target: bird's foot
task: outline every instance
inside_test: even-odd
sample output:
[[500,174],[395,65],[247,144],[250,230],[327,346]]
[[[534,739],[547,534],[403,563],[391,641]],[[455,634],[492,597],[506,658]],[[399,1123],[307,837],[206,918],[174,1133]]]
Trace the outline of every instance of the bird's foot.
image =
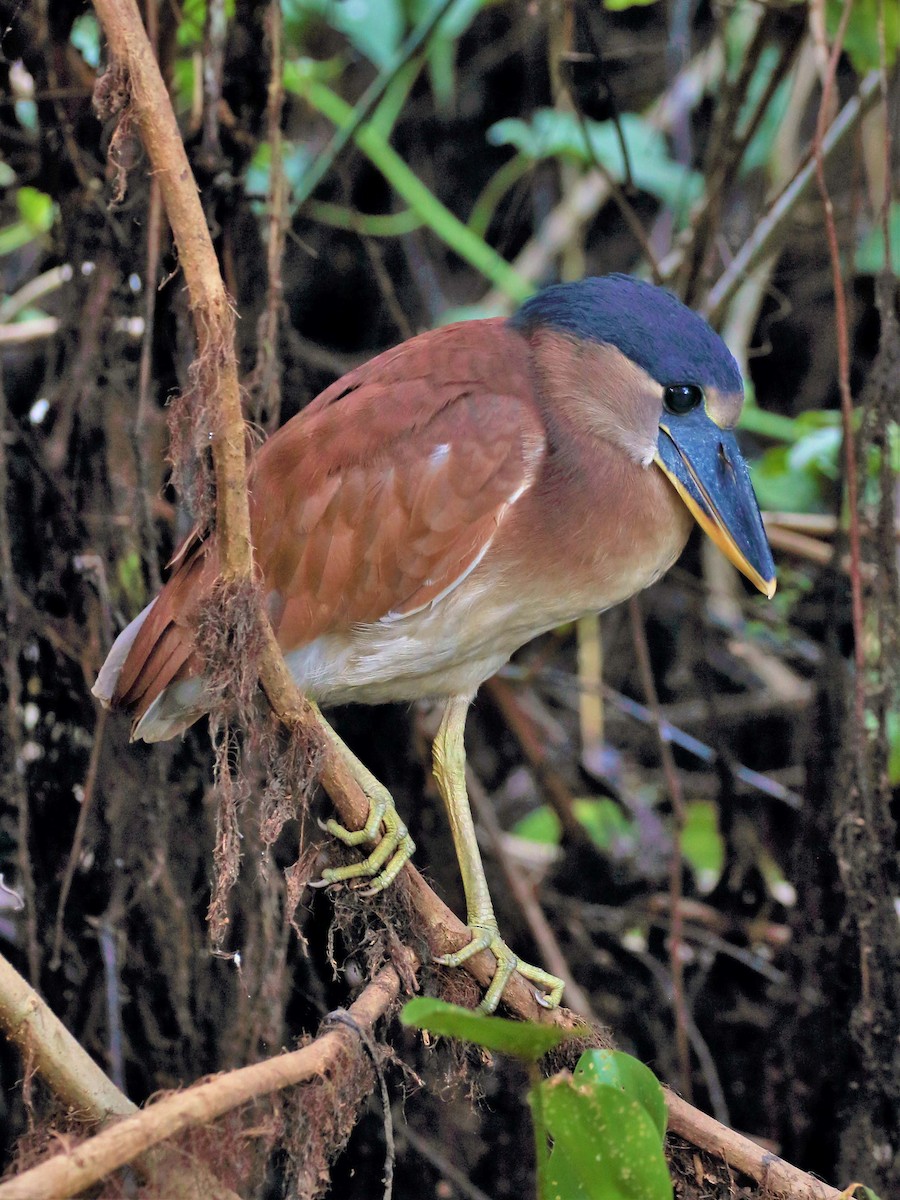
[[497,964],[494,976],[479,1006],[481,1012],[490,1013],[495,1011],[512,974],[516,972],[546,991],[534,993],[538,1003],[548,1009],[556,1008],[561,1001],[564,985],[562,980],[541,969],[521,961],[503,940],[495,921],[470,921],[468,927],[472,935],[472,940],[458,951],[437,957],[435,961],[442,965],[458,967],[483,950],[488,950],[494,955]]
[[381,829],[381,837],[370,854],[362,861],[335,868],[328,868],[323,871],[318,886],[354,880],[369,880],[369,886],[364,890],[364,895],[373,895],[387,888],[413,854],[415,845],[399,815],[389,794],[384,790],[371,799],[367,823],[361,830],[350,830],[331,818],[322,827],[348,847],[376,841]]

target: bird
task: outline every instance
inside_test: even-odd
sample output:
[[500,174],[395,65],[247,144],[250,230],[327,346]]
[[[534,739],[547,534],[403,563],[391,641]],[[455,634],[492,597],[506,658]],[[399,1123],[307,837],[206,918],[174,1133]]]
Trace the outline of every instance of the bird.
[[[465,894],[470,942],[437,961],[455,967],[487,948],[498,963],[480,1008],[494,1012],[515,969],[529,981],[546,1008],[560,1004],[563,981],[521,960],[500,936],[465,788],[465,718],[477,689],[531,638],[576,618],[608,609],[657,581],[680,556],[695,521],[741,572],[769,599],[776,589],[775,568],[747,467],[734,432],[745,394],[740,369],[724,342],[705,320],[665,289],[624,274],[608,274],[545,287],[512,315],[459,322],[419,334],[345,374],[275,432],[253,455],[248,470],[252,541],[266,612],[293,678],[310,700],[320,706],[440,699],[444,708],[433,748],[434,775],[447,811]],[[105,706],[132,713],[132,738],[155,742],[177,736],[208,710],[193,623],[219,572],[215,531],[203,530],[183,544],[161,593],[118,635],[92,690]],[[352,832],[331,819],[326,828],[349,845],[373,844],[367,858],[322,872],[322,884],[368,880],[372,892],[390,885],[415,848],[389,794],[356,764],[371,807],[365,829]]]

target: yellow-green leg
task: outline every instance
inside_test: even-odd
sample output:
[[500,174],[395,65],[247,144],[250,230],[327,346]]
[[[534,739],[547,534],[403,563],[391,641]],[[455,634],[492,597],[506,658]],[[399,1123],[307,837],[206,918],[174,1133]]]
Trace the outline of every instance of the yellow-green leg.
[[363,861],[336,868],[329,868],[323,871],[319,886],[356,879],[371,879],[366,894],[377,893],[390,885],[414,852],[415,846],[395,807],[393,799],[389,792],[350,751],[320,715],[321,725],[334,751],[346,764],[353,777],[365,794],[369,803],[369,813],[365,826],[359,830],[349,830],[333,819],[328,820],[323,827],[347,846],[356,846],[369,842],[375,842],[381,830],[381,837],[370,854]]
[[500,936],[479,850],[465,782],[464,729],[470,698],[456,696],[448,701],[433,748],[435,778],[446,807],[463,882],[467,908],[467,923],[473,939],[457,952],[439,957],[437,961],[445,965],[460,966],[481,950],[490,949],[497,961],[497,970],[479,1007],[489,1013],[495,1011],[511,975],[515,971],[547,991],[547,995],[538,994],[538,999],[545,1007],[554,1008],[559,1004],[564,986],[563,981],[543,970],[520,961]]

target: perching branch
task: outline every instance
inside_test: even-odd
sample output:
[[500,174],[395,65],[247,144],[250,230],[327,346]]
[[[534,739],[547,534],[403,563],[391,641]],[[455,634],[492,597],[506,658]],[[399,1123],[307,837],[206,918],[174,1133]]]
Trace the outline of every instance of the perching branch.
[[668,1130],[754,1179],[763,1186],[766,1195],[776,1195],[789,1200],[838,1200],[845,1195],[827,1184],[802,1171],[751,1140],[719,1123],[667,1089],[666,1100],[669,1115]]

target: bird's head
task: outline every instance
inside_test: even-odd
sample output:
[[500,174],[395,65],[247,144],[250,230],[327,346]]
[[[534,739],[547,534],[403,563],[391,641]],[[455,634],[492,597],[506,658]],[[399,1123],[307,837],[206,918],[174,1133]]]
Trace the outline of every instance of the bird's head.
[[743,385],[738,365],[718,333],[667,290],[625,275],[615,274],[549,287],[526,302],[511,321],[527,337],[548,335],[558,358],[560,345],[581,364],[571,396],[586,427],[617,445],[648,469],[661,469],[699,524],[730,561],[771,599],[776,587],[774,564],[750,478],[733,431],[743,404]]

